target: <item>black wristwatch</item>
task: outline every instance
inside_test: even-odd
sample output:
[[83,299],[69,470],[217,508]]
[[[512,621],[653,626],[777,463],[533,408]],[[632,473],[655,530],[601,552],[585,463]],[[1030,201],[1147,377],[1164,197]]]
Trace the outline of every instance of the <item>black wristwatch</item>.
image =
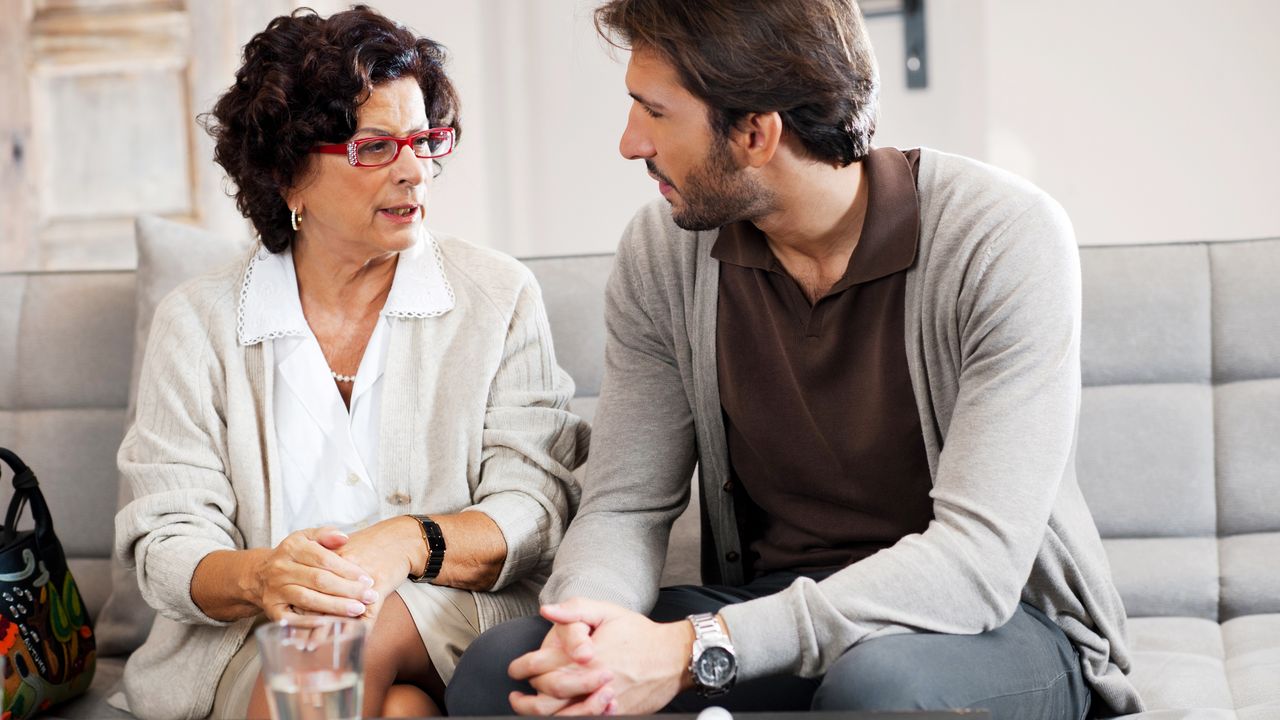
[[689,670],[696,688],[703,697],[713,697],[727,693],[735,683],[738,667],[735,651],[729,638],[722,630],[713,613],[689,615],[688,619],[693,626],[695,634]]
[[430,582],[438,576],[443,564],[446,548],[445,540],[439,525],[428,516],[422,515],[412,515],[412,517],[420,523],[423,541],[428,549],[428,558],[422,574],[417,576],[410,574],[407,579],[415,583],[425,583]]

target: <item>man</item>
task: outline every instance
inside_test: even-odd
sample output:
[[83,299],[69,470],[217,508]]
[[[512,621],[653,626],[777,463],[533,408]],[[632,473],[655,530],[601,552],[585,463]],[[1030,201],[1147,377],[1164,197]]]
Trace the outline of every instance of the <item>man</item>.
[[[634,714],[715,704],[738,710],[988,708],[996,718],[1070,718],[1139,711],[1143,706],[1128,678],[1124,611],[1073,471],[1079,398],[1080,294],[1077,251],[1069,223],[1059,206],[1030,184],[979,163],[927,150],[870,149],[876,116],[877,72],[860,14],[849,0],[613,0],[596,11],[601,34],[632,51],[626,82],[634,103],[620,147],[625,157],[644,160],[665,200],[642,208],[623,235],[606,297],[606,370],[581,508],[561,545],[540,617],[514,621],[484,634],[462,660],[445,700],[451,714],[576,714]],[[705,586],[657,588],[671,524],[686,505],[694,462],[700,471]]]

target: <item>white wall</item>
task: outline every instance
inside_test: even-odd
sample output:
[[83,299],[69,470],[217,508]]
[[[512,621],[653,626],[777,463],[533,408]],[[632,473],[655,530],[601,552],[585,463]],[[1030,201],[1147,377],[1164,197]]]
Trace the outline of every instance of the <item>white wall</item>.
[[[1280,90],[1280,3],[1269,0],[927,0],[929,87],[919,92],[905,89],[900,18],[873,18],[868,25],[882,67],[882,113],[876,142],[904,147],[923,145],[976,157],[1024,175],[1053,194],[1071,213],[1081,244],[1280,236]],[[624,161],[615,150],[629,104],[622,81],[626,54],[611,55],[596,36],[589,16],[595,0],[374,0],[383,12],[450,47],[453,76],[463,98],[465,138],[433,194],[429,211],[433,226],[521,256],[610,251],[634,210],[657,193],[640,163]]]
[[928,0],[929,88],[919,92],[905,89],[901,22],[888,17],[868,21],[880,62],[883,88],[879,144],[904,146],[925,145],[978,158],[1027,177],[1057,198],[1071,215],[1081,245],[1280,236],[1280,47],[1280,3],[1272,0],[1221,0],[1209,3],[1192,0]]
[[656,191],[641,165],[621,159],[616,148],[630,102],[624,88],[625,54],[612,58],[596,35],[590,18],[594,0],[474,0],[470,2],[383,0],[375,5],[387,15],[448,46],[452,58],[451,77],[462,95],[464,138],[432,195],[427,215],[431,226],[521,256],[611,251],[631,214]]
[[985,158],[987,150],[985,134],[988,116],[986,0],[926,0],[926,43],[928,87],[910,91],[906,86],[903,20],[895,16],[872,17],[867,20],[868,31],[879,63],[881,79],[881,113],[874,142],[881,146],[911,147],[924,146],[981,159]]
[[1280,234],[1280,184],[1276,180],[1280,143],[1280,4],[1271,0],[1150,0],[1053,2],[991,2],[988,17],[988,156],[991,162],[1027,176],[1056,196],[1072,214],[1081,244],[1254,237]]

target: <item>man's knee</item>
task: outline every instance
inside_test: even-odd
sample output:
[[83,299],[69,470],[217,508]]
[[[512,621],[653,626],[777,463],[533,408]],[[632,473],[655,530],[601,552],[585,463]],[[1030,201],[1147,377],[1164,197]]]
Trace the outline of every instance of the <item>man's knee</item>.
[[855,646],[833,664],[814,695],[812,710],[857,710],[872,711],[934,709],[945,707],[945,700],[938,696],[938,687],[927,675],[917,657],[901,651],[902,647],[891,638],[884,638]]
[[857,645],[834,662],[813,700],[815,709],[880,710],[930,710],[981,708],[988,710],[993,718],[1081,717],[1088,706],[1090,691],[1082,676],[1078,657],[1068,638],[1040,612],[1027,605],[1000,628],[975,635],[911,633],[883,637]]
[[549,622],[539,617],[527,617],[510,621],[494,627],[481,635],[472,643],[462,657],[446,690],[445,700],[446,710],[450,715],[508,715],[512,713],[507,697],[512,690],[532,691],[528,683],[512,680],[507,673],[508,666],[516,658],[539,647],[551,626]]

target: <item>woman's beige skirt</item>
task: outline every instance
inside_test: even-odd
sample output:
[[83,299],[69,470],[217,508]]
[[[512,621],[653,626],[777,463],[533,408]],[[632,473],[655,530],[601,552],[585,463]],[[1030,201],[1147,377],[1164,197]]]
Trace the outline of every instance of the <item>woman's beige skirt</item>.
[[[444,683],[449,684],[460,656],[479,633],[478,611],[471,592],[428,584],[417,584],[405,582],[396,590],[410,612],[429,657]],[[229,663],[219,682],[210,719],[246,718],[253,687],[262,668],[256,641],[250,636]]]

